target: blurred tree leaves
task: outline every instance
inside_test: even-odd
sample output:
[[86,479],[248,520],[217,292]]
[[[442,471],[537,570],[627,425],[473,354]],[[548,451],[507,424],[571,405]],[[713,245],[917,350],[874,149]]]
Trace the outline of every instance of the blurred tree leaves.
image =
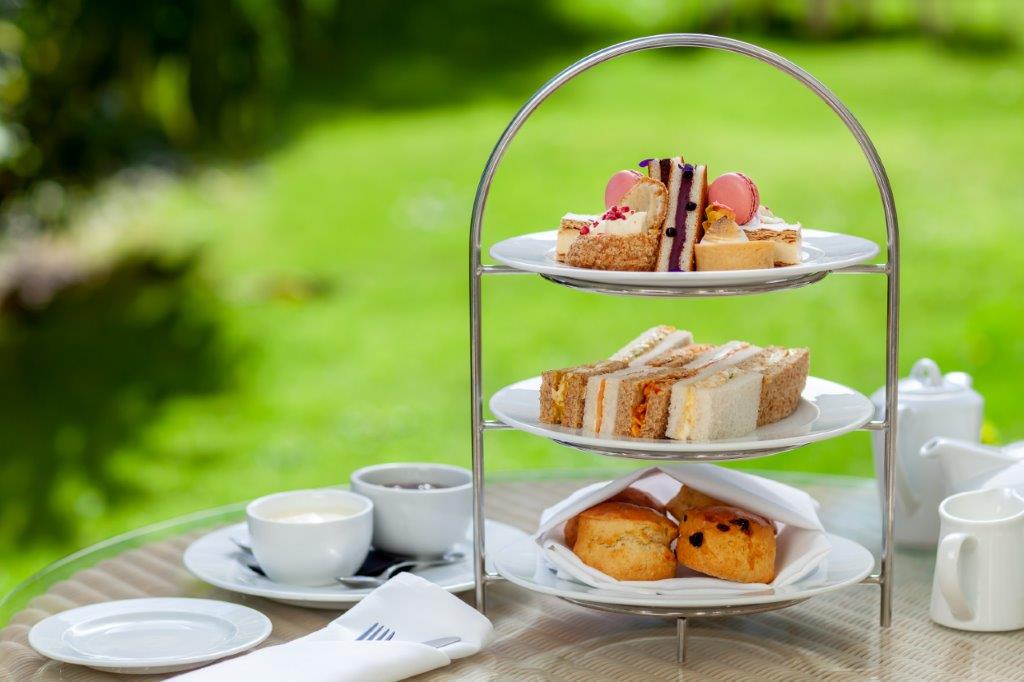
[[924,34],[957,48],[975,52],[1012,46],[1021,27],[1017,0],[964,3],[953,0],[711,0],[699,3],[664,0],[459,0],[367,2],[336,0],[0,0],[0,192],[5,226],[44,227],[62,222],[64,202],[51,200],[70,185],[86,184],[137,160],[166,165],[199,154],[251,154],[276,141],[278,113],[294,98],[337,101],[364,107],[408,106],[458,98],[494,86],[500,75],[557,53],[578,56],[589,45],[653,32],[690,31],[828,40]]

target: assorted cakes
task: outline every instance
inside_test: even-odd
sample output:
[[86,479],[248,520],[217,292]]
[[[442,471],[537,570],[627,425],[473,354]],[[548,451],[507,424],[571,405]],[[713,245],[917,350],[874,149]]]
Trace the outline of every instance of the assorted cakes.
[[796,411],[809,371],[809,350],[805,348],[760,347],[740,340],[718,345],[694,343],[692,333],[663,324],[646,331],[607,359],[593,363],[543,372],[539,396],[539,421],[576,429],[609,438],[667,438],[690,442],[703,442],[743,436],[761,426],[781,420]]
[[618,171],[608,182],[605,193],[606,212],[600,215],[566,214],[562,219],[557,237],[555,260],[575,267],[604,270],[676,272],[773,268],[799,264],[801,255],[801,225],[788,223],[760,204],[759,190],[753,180],[739,171],[726,173],[709,182],[706,165],[687,163],[682,156],[644,159],[639,165],[647,171],[646,176],[634,170]]

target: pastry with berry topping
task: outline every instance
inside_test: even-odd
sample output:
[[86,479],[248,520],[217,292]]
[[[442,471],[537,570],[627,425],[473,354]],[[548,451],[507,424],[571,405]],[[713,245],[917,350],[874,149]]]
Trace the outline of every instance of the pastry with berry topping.
[[657,236],[649,230],[649,222],[646,211],[637,211],[628,206],[613,206],[605,212],[593,226],[580,227],[579,237],[572,242],[565,255],[565,262],[569,265],[582,268],[605,270],[636,271],[648,271],[652,269],[657,249]]
[[682,156],[661,159],[647,159],[640,164],[647,167],[649,176],[665,185],[668,193],[668,202],[666,218],[662,227],[656,265],[656,271],[681,272],[694,270],[694,245],[700,240],[703,230],[702,224],[708,195],[706,166],[685,163]]

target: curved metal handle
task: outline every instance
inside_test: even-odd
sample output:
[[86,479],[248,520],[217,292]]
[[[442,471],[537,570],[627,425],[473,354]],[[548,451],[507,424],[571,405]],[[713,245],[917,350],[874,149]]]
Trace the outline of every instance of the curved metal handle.
[[650,36],[622,42],[593,53],[571,65],[552,78],[531,96],[508,125],[493,149],[479,181],[472,212],[470,242],[472,272],[476,273],[480,263],[479,248],[483,215],[495,171],[512,139],[532,113],[552,94],[572,79],[596,65],[630,53],[669,47],[693,47],[715,49],[744,55],[768,64],[793,77],[815,93],[839,116],[860,146],[873,172],[882,201],[887,231],[887,261],[894,270],[898,265],[898,226],[892,190],[883,165],[873,144],[864,129],[850,111],[829,89],[803,69],[786,59],[768,50],[746,42],[714,35],[681,33]]

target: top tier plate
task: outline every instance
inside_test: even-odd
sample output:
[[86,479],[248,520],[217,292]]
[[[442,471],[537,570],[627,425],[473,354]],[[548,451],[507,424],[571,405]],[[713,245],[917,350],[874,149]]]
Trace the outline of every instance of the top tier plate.
[[797,265],[757,270],[672,272],[635,272],[583,269],[559,263],[554,259],[557,230],[517,236],[497,243],[489,250],[492,258],[515,269],[540,274],[553,281],[572,287],[610,294],[660,296],[713,296],[745,294],[804,286],[822,279],[830,272],[872,259],[880,250],[875,243],[861,237],[804,228],[801,263]]

